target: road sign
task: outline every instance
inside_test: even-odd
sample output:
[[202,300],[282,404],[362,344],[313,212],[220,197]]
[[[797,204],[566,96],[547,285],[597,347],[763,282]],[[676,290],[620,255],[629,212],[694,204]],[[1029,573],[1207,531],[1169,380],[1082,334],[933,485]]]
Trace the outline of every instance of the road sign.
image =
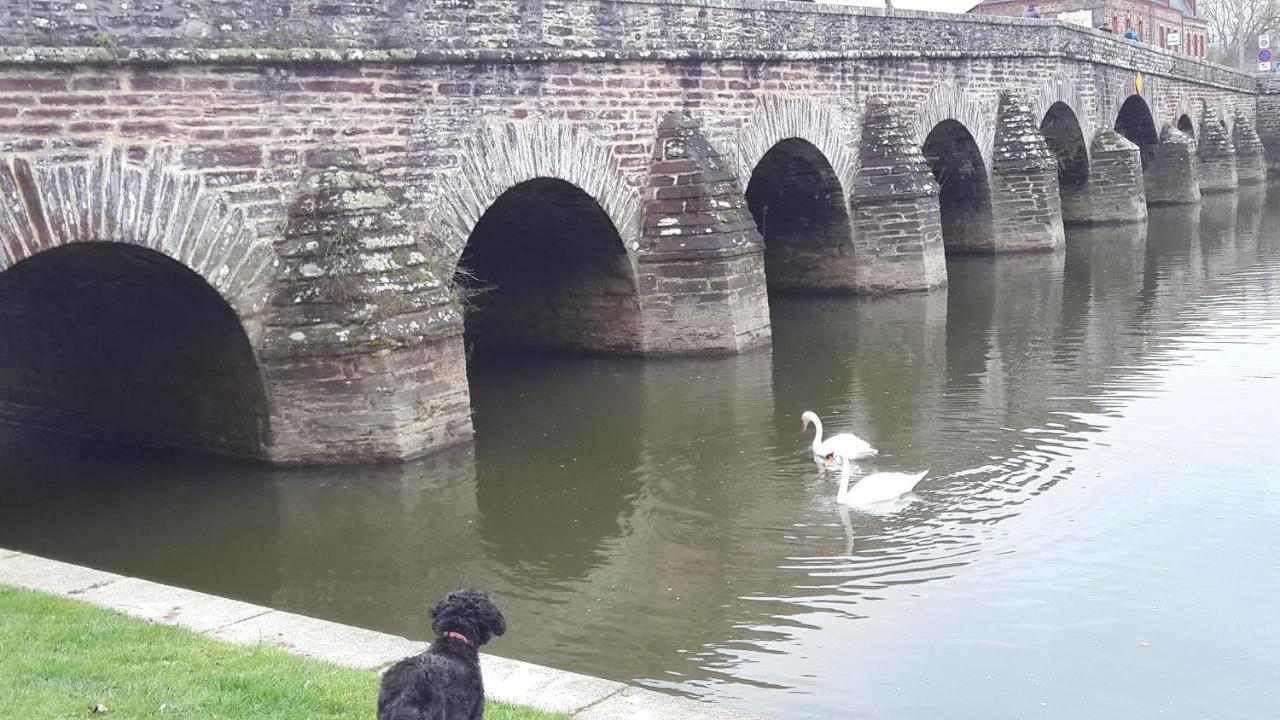
[[1261,72],[1266,72],[1271,70],[1271,62],[1259,62],[1258,65],[1258,70]]
[[1258,46],[1260,49],[1265,48],[1269,48],[1270,42],[1270,35],[1260,35],[1258,39]]
[[1173,47],[1180,46],[1180,32],[1176,31],[1168,32],[1166,39],[1166,45],[1169,47]]
[[1272,50],[1264,48],[1259,51],[1258,56],[1258,61],[1264,63],[1269,62],[1272,58]]

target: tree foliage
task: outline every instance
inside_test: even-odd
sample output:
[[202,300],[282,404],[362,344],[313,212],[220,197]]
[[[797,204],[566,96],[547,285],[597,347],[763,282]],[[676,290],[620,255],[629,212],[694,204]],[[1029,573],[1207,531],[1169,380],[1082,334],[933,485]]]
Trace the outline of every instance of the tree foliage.
[[1200,13],[1209,24],[1209,42],[1219,45],[1221,54],[1218,59],[1225,64],[1248,70],[1254,69],[1254,57],[1257,47],[1257,37],[1271,30],[1280,30],[1280,0],[1202,0],[1199,4]]

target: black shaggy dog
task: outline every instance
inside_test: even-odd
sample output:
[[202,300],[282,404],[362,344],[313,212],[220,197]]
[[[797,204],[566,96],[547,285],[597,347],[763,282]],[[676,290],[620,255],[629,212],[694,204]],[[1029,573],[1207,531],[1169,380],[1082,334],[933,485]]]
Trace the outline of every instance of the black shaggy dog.
[[401,660],[383,674],[377,705],[378,720],[481,720],[484,712],[484,693],[478,650],[494,636],[505,634],[505,619],[485,592],[461,589],[452,592],[431,610],[433,632],[438,636],[424,653]]

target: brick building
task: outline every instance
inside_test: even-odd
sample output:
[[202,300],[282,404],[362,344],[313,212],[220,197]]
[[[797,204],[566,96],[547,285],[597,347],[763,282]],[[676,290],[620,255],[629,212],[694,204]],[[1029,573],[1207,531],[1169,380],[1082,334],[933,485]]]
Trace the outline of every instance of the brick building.
[[[1140,40],[1178,53],[1201,58],[1207,57],[1207,23],[1197,12],[1197,0],[1047,0],[1034,3],[1041,17],[1059,19],[1110,31],[1120,36],[1130,25],[1136,30]],[[1022,16],[1030,0],[985,0],[969,10],[970,14]]]

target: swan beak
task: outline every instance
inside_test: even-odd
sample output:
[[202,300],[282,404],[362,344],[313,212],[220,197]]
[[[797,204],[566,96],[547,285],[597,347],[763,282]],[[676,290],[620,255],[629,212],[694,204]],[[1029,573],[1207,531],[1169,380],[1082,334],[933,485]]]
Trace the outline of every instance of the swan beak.
[[825,456],[825,460],[828,462],[833,462],[834,460],[834,453],[830,453]]

